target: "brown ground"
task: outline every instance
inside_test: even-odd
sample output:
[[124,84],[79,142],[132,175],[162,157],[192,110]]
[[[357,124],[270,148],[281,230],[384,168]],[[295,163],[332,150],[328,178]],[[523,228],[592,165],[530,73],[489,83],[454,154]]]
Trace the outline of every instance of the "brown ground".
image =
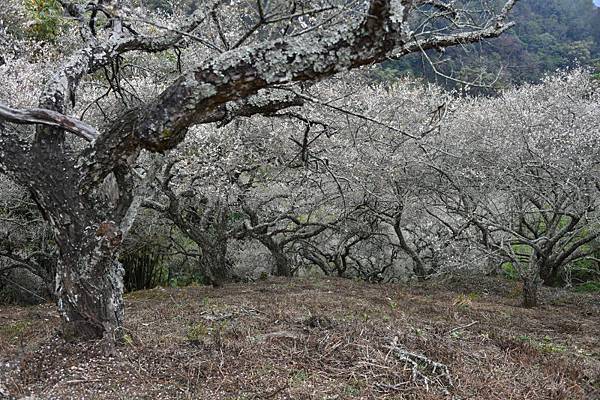
[[[544,294],[546,305],[534,310],[520,309],[517,284],[497,279],[473,281],[457,280],[419,286],[377,285],[339,279],[315,279],[273,280],[251,284],[238,284],[219,289],[196,287],[180,289],[156,289],[127,295],[127,339],[114,358],[103,356],[101,343],[67,344],[55,336],[58,320],[53,305],[30,307],[0,307],[0,395],[48,399],[499,399],[600,399],[600,296],[547,290]],[[449,373],[446,377],[444,367],[433,362],[447,365]]]

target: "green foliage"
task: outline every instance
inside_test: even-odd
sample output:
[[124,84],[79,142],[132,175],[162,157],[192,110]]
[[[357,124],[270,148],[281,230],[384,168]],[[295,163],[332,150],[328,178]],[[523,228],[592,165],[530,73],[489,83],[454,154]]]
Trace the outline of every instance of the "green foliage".
[[519,274],[517,270],[511,262],[506,262],[501,265],[502,275],[507,279],[512,280],[516,280],[519,278]]
[[[515,27],[500,37],[486,42],[460,48],[449,49],[440,53],[433,51],[427,52],[433,62],[444,60],[436,64],[436,68],[444,73],[466,81],[476,81],[481,78],[486,82],[494,82],[496,75],[501,72],[497,84],[505,87],[509,85],[538,81],[546,74],[561,68],[568,68],[579,65],[594,67],[600,54],[600,8],[595,8],[590,0],[528,0],[517,3],[510,18],[516,22]],[[377,76],[396,78],[399,74],[422,76],[439,83],[454,87],[457,83],[442,78],[434,73],[427,60],[422,55],[416,54],[407,58],[382,65],[382,70]],[[495,1],[497,5],[505,2]]]
[[174,132],[169,129],[164,129],[161,133],[161,138],[166,139],[168,139],[172,137]]
[[343,394],[346,396],[350,396],[351,397],[360,395],[360,388],[357,386],[353,384],[347,384],[344,388]]
[[134,344],[133,338],[128,334],[124,334],[122,338],[123,343],[129,346],[133,346]]
[[398,308],[398,302],[393,300],[394,299],[388,298],[387,298],[389,306],[392,311],[396,311]]
[[583,293],[600,293],[600,281],[589,281],[575,287],[574,291],[576,292]]
[[125,271],[124,283],[126,291],[130,291],[150,289],[160,285],[165,285],[168,280],[169,271],[165,265],[163,255],[156,251],[157,247],[151,244],[146,244],[126,252],[121,256],[120,260],[124,267]]
[[202,322],[198,322],[190,327],[187,332],[186,337],[191,343],[196,345],[202,343],[205,338],[209,335],[209,330],[207,326]]
[[392,83],[398,80],[402,75],[398,68],[396,68],[392,65],[391,67],[387,65],[389,63],[385,63],[381,65],[381,67],[373,70],[371,75],[374,80],[381,82]]
[[0,337],[1,337],[10,342],[17,342],[30,326],[30,322],[24,321],[18,321],[13,323],[2,325],[0,325]]
[[[577,284],[596,281],[600,279],[600,266],[597,260],[600,255],[600,250],[594,247],[594,253],[592,253],[593,259],[585,258],[574,261],[568,267],[568,275],[572,283]],[[589,252],[593,247],[586,245],[581,247],[582,252]]]
[[[594,259],[585,258],[576,259],[568,264],[563,266],[561,279],[568,275],[569,281],[575,284],[597,279],[600,275],[600,267],[596,260],[600,254],[597,240],[578,246],[578,251],[582,254],[594,254]],[[578,230],[577,234],[567,238],[564,243],[560,241],[560,246],[567,248],[572,245],[594,234],[600,228],[595,224],[589,224]],[[537,237],[547,236],[549,230],[544,219],[537,213],[531,213],[527,219],[529,225],[535,228]],[[527,264],[534,248],[526,244],[512,244],[512,252],[523,262]],[[511,262],[506,262],[501,265],[502,275],[509,280],[515,280],[519,279],[519,272],[515,265]],[[571,221],[570,217],[566,216],[561,216],[557,223],[550,230],[559,230],[567,226]]]
[[471,292],[467,294],[462,293],[458,295],[455,299],[452,305],[460,309],[466,309],[471,307],[472,303],[480,297],[478,293],[474,292]]
[[186,336],[190,343],[194,345],[211,344],[220,347],[223,345],[223,339],[228,327],[228,321],[217,321],[210,323],[211,322],[206,323],[201,321],[189,327]]
[[28,15],[29,21],[27,29],[28,34],[34,39],[42,41],[51,41],[55,40],[64,24],[64,20],[62,16],[62,9],[58,0],[25,0],[25,5]]
[[208,285],[209,283],[205,276],[200,272],[196,270],[185,273],[179,275],[171,277],[168,283],[170,287],[183,287],[193,285]]
[[229,213],[228,218],[229,222],[236,222],[244,219],[244,214],[240,212],[234,211]]
[[531,256],[533,250],[530,245],[522,244],[516,244],[512,246],[514,253],[518,256],[528,258]]
[[547,353],[563,353],[567,351],[566,347],[560,344],[554,343],[550,337],[546,335],[541,340],[537,340],[527,335],[522,335],[517,338],[524,342],[528,343],[533,347],[542,352]]
[[310,377],[307,371],[303,370],[296,370],[290,378],[290,383],[291,381],[292,386],[296,386],[300,385],[304,382]]

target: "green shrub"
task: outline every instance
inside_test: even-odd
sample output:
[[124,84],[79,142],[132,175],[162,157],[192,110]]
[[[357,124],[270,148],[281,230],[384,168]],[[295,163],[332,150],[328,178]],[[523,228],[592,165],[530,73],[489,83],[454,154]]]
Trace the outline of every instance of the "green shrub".
[[508,262],[506,262],[501,265],[502,275],[507,279],[512,280],[516,280],[519,278],[519,274],[517,270],[512,263]]
[[202,343],[205,338],[209,335],[209,329],[203,322],[199,322],[189,328],[186,335],[187,338],[192,344],[197,345]]
[[26,9],[28,13],[28,18],[30,18],[30,23],[28,24],[27,31],[31,37],[38,40],[47,41],[53,41],[58,35],[63,25],[64,21],[62,17],[62,9],[58,0],[25,0]]
[[574,291],[580,293],[600,293],[600,281],[590,281],[579,285],[575,287]]
[[17,342],[30,326],[30,322],[24,321],[18,321],[13,323],[0,326],[0,338],[1,338],[9,342],[13,343]]
[[156,246],[151,243],[147,243],[123,253],[120,258],[120,260],[124,267],[125,271],[124,283],[126,291],[130,291],[151,289],[157,286],[167,284],[169,272],[167,267],[165,266],[164,257]]
[[471,292],[467,294],[462,293],[458,295],[455,299],[453,304],[455,307],[462,308],[468,308],[472,305],[473,301],[477,300],[480,297],[478,293],[474,292]]
[[[568,273],[571,282],[575,285],[592,281],[597,281],[600,276],[600,268],[596,261],[591,260],[587,259],[582,259],[576,261],[572,263],[568,266]],[[596,253],[594,256],[597,257]]]

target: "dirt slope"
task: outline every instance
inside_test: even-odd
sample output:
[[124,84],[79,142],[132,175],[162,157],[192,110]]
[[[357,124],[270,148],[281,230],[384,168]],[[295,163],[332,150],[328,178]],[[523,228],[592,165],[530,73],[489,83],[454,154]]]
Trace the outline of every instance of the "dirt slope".
[[445,281],[424,286],[376,285],[340,279],[296,279],[232,285],[221,289],[194,287],[179,289],[158,289],[126,295],[127,329],[126,342],[113,357],[104,356],[102,343],[70,344],[55,336],[58,319],[52,304],[28,308],[0,307],[0,399],[4,398],[57,399],[490,399],[600,399],[600,298],[561,291],[545,291],[545,305],[532,311],[518,307],[518,285],[498,279]]

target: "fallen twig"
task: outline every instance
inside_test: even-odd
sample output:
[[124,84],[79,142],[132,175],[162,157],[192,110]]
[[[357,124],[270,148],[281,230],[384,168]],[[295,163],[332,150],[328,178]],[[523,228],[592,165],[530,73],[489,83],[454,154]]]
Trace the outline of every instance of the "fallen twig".
[[446,365],[432,360],[423,355],[411,352],[399,345],[397,336],[395,337],[390,345],[386,347],[393,356],[402,361],[412,369],[412,380],[416,383],[420,383],[425,387],[426,391],[430,391],[430,384],[435,383],[445,394],[449,394],[448,388],[453,386],[451,376]]
[[472,326],[478,323],[478,321],[474,321],[466,325],[462,326],[461,326],[454,328],[447,333],[450,334],[451,334],[460,330],[463,330]]

